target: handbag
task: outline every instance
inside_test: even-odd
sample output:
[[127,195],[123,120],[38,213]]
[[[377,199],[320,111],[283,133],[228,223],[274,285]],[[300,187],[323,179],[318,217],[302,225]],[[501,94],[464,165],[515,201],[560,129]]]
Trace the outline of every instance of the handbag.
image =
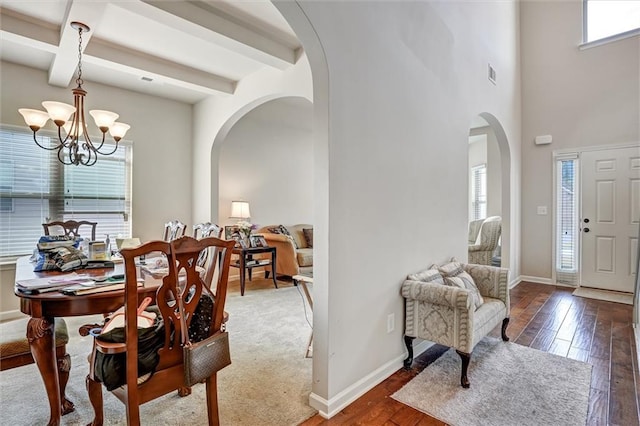
[[192,342],[189,338],[189,331],[186,325],[182,297],[179,297],[181,329],[183,347],[184,383],[188,387],[201,382],[223,368],[231,364],[228,335],[227,331],[219,331],[199,342]]

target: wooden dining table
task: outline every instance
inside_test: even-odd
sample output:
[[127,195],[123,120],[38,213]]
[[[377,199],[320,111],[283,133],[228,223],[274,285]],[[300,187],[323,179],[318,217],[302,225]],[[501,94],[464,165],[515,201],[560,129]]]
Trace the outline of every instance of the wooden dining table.
[[[58,360],[56,359],[54,317],[63,317],[110,313],[124,305],[124,290],[120,290],[84,295],[64,295],[57,291],[47,292],[39,294],[25,294],[19,291],[16,285],[14,289],[16,296],[20,298],[20,310],[31,317],[27,325],[26,335],[30,345],[31,352],[43,380],[47,392],[50,411],[50,419],[48,425],[52,426],[60,424],[61,415],[65,414],[74,410],[73,404],[65,395],[61,395],[58,371]],[[18,259],[16,265],[16,281],[60,275],[63,273],[54,271],[40,272],[33,272],[34,267],[27,256]],[[116,264],[111,268],[102,268],[79,270],[75,272],[92,276],[100,276],[125,273],[123,264]],[[143,286],[139,288],[140,298],[151,296],[155,301],[155,294],[160,281],[152,276],[147,276]]]

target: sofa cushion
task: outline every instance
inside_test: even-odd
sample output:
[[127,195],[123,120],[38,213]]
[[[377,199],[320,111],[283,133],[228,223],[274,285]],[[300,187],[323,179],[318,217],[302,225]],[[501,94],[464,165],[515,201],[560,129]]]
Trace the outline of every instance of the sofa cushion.
[[463,268],[462,264],[454,261],[441,266],[438,269],[443,276],[446,285],[453,286],[468,290],[472,293],[475,309],[477,309],[485,302],[477,287],[473,279]]
[[313,248],[313,228],[303,228],[303,234],[308,248]]
[[296,255],[297,261],[299,266],[301,267],[312,266],[313,264],[313,249],[309,248],[302,248],[297,250]]

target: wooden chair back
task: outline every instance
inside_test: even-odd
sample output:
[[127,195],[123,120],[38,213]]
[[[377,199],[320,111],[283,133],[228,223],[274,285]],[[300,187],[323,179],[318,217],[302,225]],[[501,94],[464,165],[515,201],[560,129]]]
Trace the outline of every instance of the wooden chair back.
[[[233,243],[215,238],[206,238],[199,240],[189,237],[181,237],[170,243],[162,241],[149,242],[138,247],[121,251],[125,264],[126,285],[125,290],[125,314],[126,388],[118,388],[112,391],[127,407],[127,425],[140,425],[139,405],[176,390],[183,396],[191,392],[184,384],[183,351],[181,344],[181,325],[180,316],[184,315],[188,327],[193,319],[197,304],[204,290],[205,283],[199,272],[196,261],[201,251],[213,247],[221,253],[221,259],[210,329],[212,334],[222,328],[230,261]],[[156,293],[156,304],[164,324],[164,345],[158,350],[159,362],[153,375],[142,383],[138,385],[138,348],[137,310],[140,303],[137,284],[139,268],[135,263],[136,258],[144,254],[148,260],[153,252],[164,254],[168,259],[168,274],[164,277]],[[89,394],[96,416],[92,424],[102,424],[102,405],[101,384],[96,382],[90,373],[87,383]],[[218,424],[217,383],[215,375],[206,380],[209,424]],[[107,353],[117,353],[122,350],[110,344],[94,340],[95,350]],[[182,299],[184,311],[179,308],[178,298]],[[215,268],[218,262],[213,262],[211,268]]]
[[165,222],[163,240],[167,242],[170,242],[185,235],[186,229],[186,225],[178,220],[172,220],[166,223]]
[[44,235],[50,235],[50,228],[61,227],[63,231],[65,236],[69,236],[75,238],[80,236],[80,226],[87,226],[91,227],[91,241],[95,241],[96,237],[96,230],[97,222],[84,221],[67,220],[69,221],[55,221],[47,223],[42,224],[44,231]]

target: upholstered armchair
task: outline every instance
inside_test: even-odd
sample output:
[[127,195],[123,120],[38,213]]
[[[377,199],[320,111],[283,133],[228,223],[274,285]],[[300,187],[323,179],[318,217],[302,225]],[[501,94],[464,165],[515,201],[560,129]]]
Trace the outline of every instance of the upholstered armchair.
[[468,245],[473,245],[476,243],[482,223],[484,222],[484,219],[480,219],[472,221],[469,224],[468,241]]
[[491,265],[491,261],[494,252],[498,246],[501,233],[501,217],[497,216],[493,216],[485,219],[480,228],[479,233],[479,241],[474,244],[470,243],[468,250],[468,262],[472,264]]
[[[462,387],[469,387],[467,372],[472,351],[478,342],[498,325],[502,323],[502,339],[507,342],[506,329],[509,321],[510,303],[508,285],[508,269],[482,265],[451,263],[450,265],[459,265],[461,273],[466,272],[473,280],[477,289],[462,288],[451,284],[445,284],[445,279],[438,269],[429,269],[416,274],[409,275],[402,286],[402,295],[405,299],[406,312],[405,321],[405,343],[409,354],[404,363],[405,368],[409,368],[413,360],[413,341],[415,337],[454,348],[462,359],[461,380]],[[482,297],[474,296],[474,291],[478,291]]]

